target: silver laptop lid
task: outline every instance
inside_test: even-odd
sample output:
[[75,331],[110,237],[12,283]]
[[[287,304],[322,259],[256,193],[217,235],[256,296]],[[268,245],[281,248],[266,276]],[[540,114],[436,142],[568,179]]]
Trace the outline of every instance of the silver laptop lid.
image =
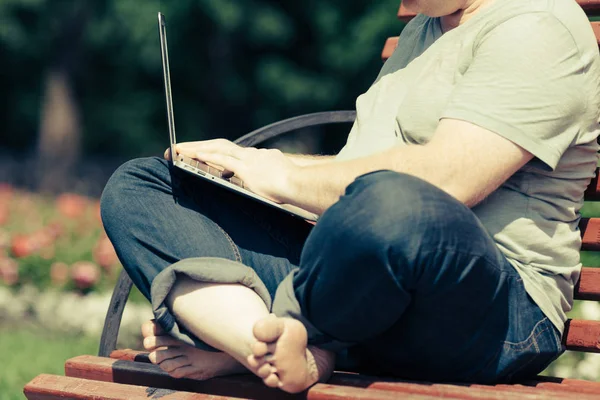
[[170,141],[171,160],[175,160],[176,153],[175,150],[176,139],[173,110],[171,88],[167,41],[166,34],[166,24],[164,15],[160,12],[158,12],[158,20],[161,51],[164,81],[167,111],[168,125]]

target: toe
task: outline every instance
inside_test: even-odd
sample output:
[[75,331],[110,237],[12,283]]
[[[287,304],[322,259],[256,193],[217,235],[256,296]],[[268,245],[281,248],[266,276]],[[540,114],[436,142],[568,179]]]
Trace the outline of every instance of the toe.
[[195,379],[203,380],[209,378],[198,372],[197,368],[190,366],[184,366],[175,369],[170,372],[169,371],[169,375],[175,378],[179,378],[192,377]]
[[257,341],[257,342],[253,343],[251,347],[252,352],[255,357],[261,357],[265,356],[268,352],[268,347],[267,343]]
[[256,322],[253,328],[253,333],[256,339],[260,342],[264,342],[268,343],[276,341],[282,334],[284,330],[284,321],[271,315],[270,316],[260,320]]
[[257,369],[256,374],[259,378],[265,379],[275,372],[275,368],[270,365],[271,364],[266,363]]
[[181,346],[181,342],[169,336],[149,336],[144,338],[143,343],[144,348],[149,351],[152,351],[160,347],[171,346],[176,347]]
[[273,373],[271,373],[268,377],[264,378],[263,381],[264,382],[266,386],[275,388],[280,386],[280,381],[277,375]]
[[187,355],[183,352],[181,348],[175,347],[169,347],[165,349],[159,349],[154,351],[149,354],[149,358],[151,362],[156,364],[171,359],[179,357],[183,357],[187,358]]
[[191,366],[189,359],[186,357],[177,357],[179,358],[169,359],[164,361],[160,363],[159,364],[160,368],[169,373],[173,372],[174,371],[179,368],[190,366]]
[[251,369],[256,370],[266,363],[266,362],[263,357],[256,357],[253,355],[249,355],[246,360],[248,364],[248,365]]
[[142,324],[142,333],[143,337],[154,336],[164,335],[166,333],[158,323],[157,324],[155,320],[149,320]]

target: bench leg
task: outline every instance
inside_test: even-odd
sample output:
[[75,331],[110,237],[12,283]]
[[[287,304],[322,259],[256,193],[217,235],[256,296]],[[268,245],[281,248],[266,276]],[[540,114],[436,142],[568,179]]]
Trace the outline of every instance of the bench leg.
[[106,315],[100,343],[99,353],[98,355],[102,357],[108,357],[112,351],[116,349],[118,334],[124,309],[133,284],[132,281],[125,270],[123,269],[120,274],[111,298],[110,304]]

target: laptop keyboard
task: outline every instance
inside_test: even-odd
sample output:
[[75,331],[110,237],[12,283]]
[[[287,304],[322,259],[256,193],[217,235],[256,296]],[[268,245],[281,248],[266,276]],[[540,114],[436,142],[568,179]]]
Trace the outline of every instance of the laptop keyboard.
[[197,169],[205,173],[219,178],[227,181],[240,187],[244,188],[243,181],[234,175],[224,174],[222,170],[211,166],[205,163],[191,158],[180,154],[177,157],[178,161],[188,165]]

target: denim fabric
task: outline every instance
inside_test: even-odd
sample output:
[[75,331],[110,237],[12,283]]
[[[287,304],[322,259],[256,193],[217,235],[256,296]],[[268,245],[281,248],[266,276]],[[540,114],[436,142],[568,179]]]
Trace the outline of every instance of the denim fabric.
[[106,230],[124,266],[140,290],[148,297],[154,280],[159,273],[181,259],[210,257],[231,260],[252,268],[273,299],[273,312],[299,318],[309,330],[309,343],[338,350],[342,348],[357,370],[414,379],[445,381],[496,382],[518,379],[538,373],[563,351],[558,332],[527,294],[519,275],[502,254],[471,210],[439,189],[417,178],[388,171],[380,171],[361,176],[347,188],[345,195],[325,212],[314,228],[306,222],[170,168],[158,158],[131,160],[116,171],[104,191],[101,207]]

